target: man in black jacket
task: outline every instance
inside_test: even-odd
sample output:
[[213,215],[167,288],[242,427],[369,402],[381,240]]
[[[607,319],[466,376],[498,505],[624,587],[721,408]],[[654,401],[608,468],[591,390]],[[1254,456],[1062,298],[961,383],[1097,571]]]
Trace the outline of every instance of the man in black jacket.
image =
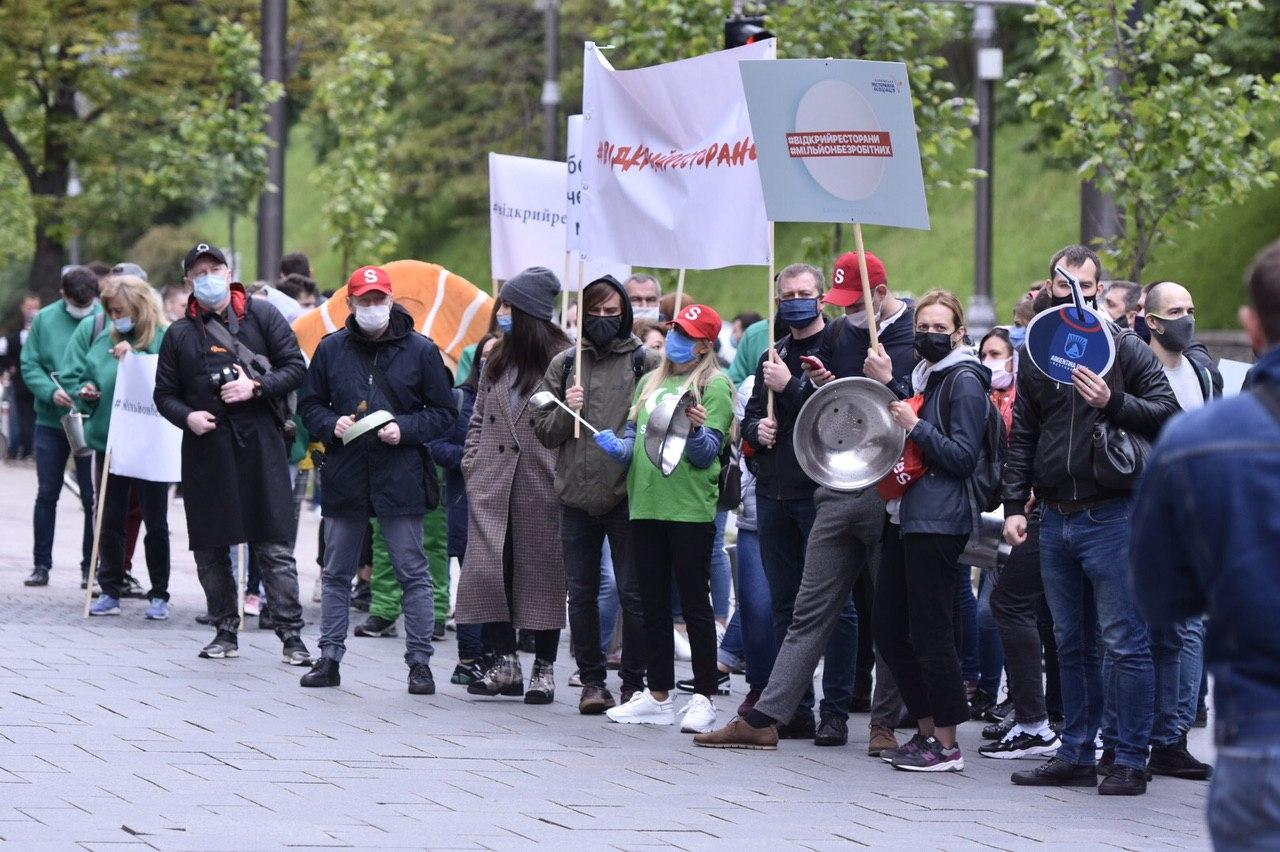
[[[301,680],[302,687],[338,687],[348,625],[351,582],[358,567],[369,517],[378,517],[390,558],[403,591],[409,693],[434,695],[435,685],[429,666],[434,619],[433,585],[422,543],[423,518],[427,511],[425,477],[435,477],[434,465],[421,448],[448,431],[455,417],[450,379],[435,343],[415,331],[412,315],[393,303],[391,279],[383,268],[368,266],[355,270],[347,284],[349,315],[345,328],[326,337],[316,350],[299,403],[299,413],[311,435],[327,443],[322,504],[325,537],[320,658]],[[392,413],[390,421],[364,431],[360,419]]]
[[[1096,786],[1095,745],[1105,706],[1115,711],[1119,736],[1114,759],[1098,792],[1105,795],[1139,795],[1146,791],[1145,777],[1153,715],[1154,674],[1147,626],[1137,611],[1128,580],[1128,552],[1132,488],[1114,489],[1099,483],[1094,472],[1094,431],[1111,424],[1153,441],[1162,424],[1179,409],[1159,361],[1137,335],[1106,322],[1117,349],[1114,364],[1105,378],[1081,367],[1074,370],[1072,387],[1052,381],[1026,357],[1020,363],[1012,432],[1004,474],[1005,538],[1013,546],[1026,540],[1026,508],[1033,492],[1044,510],[1040,530],[1041,568],[1046,595],[1055,625],[1066,724],[1057,756],[1033,771],[1013,773],[1014,784],[1034,786]],[[1071,285],[1057,270],[1059,266],[1078,280],[1084,298],[1096,302],[1101,264],[1096,253],[1084,246],[1070,246],[1056,253],[1050,263],[1050,298],[1055,306],[1072,302]],[[1100,632],[1115,674],[1103,687],[1096,637]]]
[[[779,738],[778,722],[787,723],[782,732],[794,738],[810,735],[814,724],[810,710],[798,707],[811,686],[813,673],[825,650],[828,654],[827,666],[838,666],[846,701],[851,701],[858,627],[849,599],[854,583],[864,570],[877,563],[884,526],[885,507],[874,486],[851,494],[818,486],[813,493],[813,512],[794,609],[763,694],[743,719],[736,719],[719,731],[695,736],[695,744],[709,747],[754,748],[775,746]],[[870,348],[867,309],[878,311],[881,345],[891,360],[894,377],[907,377],[914,365],[914,313],[910,306],[891,295],[884,266],[873,254],[866,255],[872,293],[863,293],[856,252],[838,258],[833,276],[834,287],[824,295],[824,303],[845,308],[846,316],[824,326],[817,345],[818,364],[806,361],[803,380],[795,376],[787,379],[786,390],[775,398],[777,424],[759,416],[764,404],[748,410],[743,432],[755,447],[778,446],[783,416],[793,420],[801,404],[820,386],[838,377],[862,376]],[[899,699],[884,666],[877,666],[877,689],[871,717],[873,740],[881,748],[897,747],[890,729],[897,720]],[[819,745],[843,745],[847,740],[847,727],[837,713],[828,713]],[[837,639],[852,646],[832,657],[828,642],[838,622],[853,628]],[[757,395],[768,370],[777,386],[786,376],[766,364],[767,352],[757,375]],[[833,682],[824,678],[824,699],[831,697]],[[761,526],[762,552],[769,547]]]
[[184,260],[185,277],[194,290],[184,316],[170,326],[159,352],[154,399],[159,413],[182,430],[182,483],[190,543],[217,635],[200,653],[201,658],[221,659],[238,656],[237,584],[231,568],[229,548],[247,542],[266,584],[277,635],[283,640],[283,661],[291,665],[307,665],[311,658],[300,636],[303,622],[293,550],[296,529],[281,401],[302,383],[306,365],[294,334],[277,309],[263,300],[249,298],[241,284],[232,281],[224,254],[211,244],[201,243],[190,249]]

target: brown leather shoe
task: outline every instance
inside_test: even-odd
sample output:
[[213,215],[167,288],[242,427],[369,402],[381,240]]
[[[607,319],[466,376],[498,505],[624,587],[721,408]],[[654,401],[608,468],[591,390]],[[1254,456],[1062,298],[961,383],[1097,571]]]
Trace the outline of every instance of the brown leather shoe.
[[884,726],[871,726],[870,731],[870,740],[867,751],[869,756],[880,756],[881,752],[897,749],[899,744],[892,730]]
[[753,728],[738,716],[722,728],[709,733],[699,734],[693,738],[695,745],[702,747],[765,750],[776,750],[779,738],[776,725],[771,725],[765,728]]
[[581,715],[598,715],[615,706],[616,702],[610,693],[605,687],[595,684],[586,684],[582,690],[578,708]]

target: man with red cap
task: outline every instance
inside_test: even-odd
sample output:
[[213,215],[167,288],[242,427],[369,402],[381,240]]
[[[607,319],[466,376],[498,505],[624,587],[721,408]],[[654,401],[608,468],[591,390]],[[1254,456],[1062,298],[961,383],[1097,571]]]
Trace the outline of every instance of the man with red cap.
[[[808,537],[803,572],[790,623],[762,695],[748,713],[718,731],[694,737],[696,745],[725,748],[771,748],[777,745],[779,723],[789,723],[811,685],[814,671],[860,574],[877,566],[886,510],[875,486],[851,493],[818,486],[814,492],[815,516]],[[815,359],[803,361],[806,379],[800,395],[806,399],[820,386],[836,378],[863,376],[871,352],[868,310],[876,310],[880,356],[891,360],[894,377],[907,377],[914,366],[914,313],[909,305],[891,295],[883,262],[868,252],[866,259],[870,294],[863,289],[857,253],[848,252],[838,259],[823,303],[845,308],[845,316],[825,325]],[[891,730],[897,723],[901,704],[886,667],[878,664],[871,718],[871,754],[898,747]],[[776,423],[761,421],[772,435],[776,435]]]
[[344,328],[323,338],[311,363],[297,408],[312,437],[327,444],[322,501],[326,558],[322,573],[321,657],[301,680],[302,687],[338,687],[348,625],[351,582],[359,563],[369,517],[377,517],[403,594],[409,693],[434,694],[436,685],[429,667],[434,620],[432,579],[422,545],[423,518],[428,510],[426,480],[437,475],[423,445],[447,432],[455,418],[450,379],[435,343],[416,331],[409,311],[393,303],[391,279],[383,268],[368,265],[355,271],[347,283],[348,318]]

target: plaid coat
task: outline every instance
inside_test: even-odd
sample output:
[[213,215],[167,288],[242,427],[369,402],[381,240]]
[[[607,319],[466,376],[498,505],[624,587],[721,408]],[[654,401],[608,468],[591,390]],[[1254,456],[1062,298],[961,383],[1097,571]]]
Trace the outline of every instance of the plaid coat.
[[[466,477],[469,511],[467,544],[457,595],[456,620],[464,624],[510,621],[518,629],[562,629],[565,625],[566,590],[559,519],[559,501],[553,485],[558,451],[545,449],[534,435],[533,412],[524,396],[513,411],[511,397],[513,370],[496,380],[481,379],[465,444],[462,465]],[[512,534],[513,562],[512,605],[509,609],[503,577],[503,552],[509,528]]]

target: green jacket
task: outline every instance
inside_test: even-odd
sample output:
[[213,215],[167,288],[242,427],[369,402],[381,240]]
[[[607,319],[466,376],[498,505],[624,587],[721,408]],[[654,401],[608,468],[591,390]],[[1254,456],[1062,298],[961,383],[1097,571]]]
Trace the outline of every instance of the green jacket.
[[[21,369],[24,381],[35,397],[37,424],[54,428],[61,428],[60,417],[70,410],[53,405],[53,397],[58,387],[50,374],[65,371],[67,347],[78,327],[83,321],[89,325],[86,336],[92,331],[93,318],[102,312],[101,305],[95,304],[94,313],[82,320],[74,318],[66,311],[64,300],[59,300],[40,310],[33,322],[21,355]],[[63,388],[73,394],[72,389],[62,382]]]
[[747,378],[754,375],[761,359],[769,345],[769,324],[767,320],[760,320],[747,328],[739,341],[734,360],[728,372],[729,377],[735,387],[741,386]]
[[[92,338],[93,324],[87,317],[85,321],[76,331],[67,347],[67,362],[62,375],[63,386],[77,402],[77,406],[86,416],[84,428],[86,443],[98,452],[106,452],[118,365],[119,361],[111,354],[115,344],[110,323],[96,336]],[[100,391],[100,398],[95,402],[87,402],[79,397],[79,391],[90,382]],[[150,346],[143,350],[134,350],[146,354],[158,354],[166,326],[158,330]],[[131,339],[128,334],[122,339]]]
[[[574,418],[560,406],[550,405],[533,413],[533,427],[539,442],[549,449],[559,449],[554,488],[564,504],[597,517],[608,512],[627,499],[626,468],[611,461],[598,446],[591,431],[583,427],[580,438],[574,439]],[[582,350],[582,382],[585,392],[585,403],[580,415],[597,429],[612,429],[618,436],[623,433],[637,384],[633,352],[642,346],[637,338],[629,336],[611,341],[609,352],[601,357],[590,342],[584,340]],[[574,384],[572,374],[565,376],[566,363],[576,352],[571,348],[555,356],[550,363],[540,389],[550,391],[563,400],[563,390]],[[656,368],[661,360],[656,352],[645,352],[642,373]]]

